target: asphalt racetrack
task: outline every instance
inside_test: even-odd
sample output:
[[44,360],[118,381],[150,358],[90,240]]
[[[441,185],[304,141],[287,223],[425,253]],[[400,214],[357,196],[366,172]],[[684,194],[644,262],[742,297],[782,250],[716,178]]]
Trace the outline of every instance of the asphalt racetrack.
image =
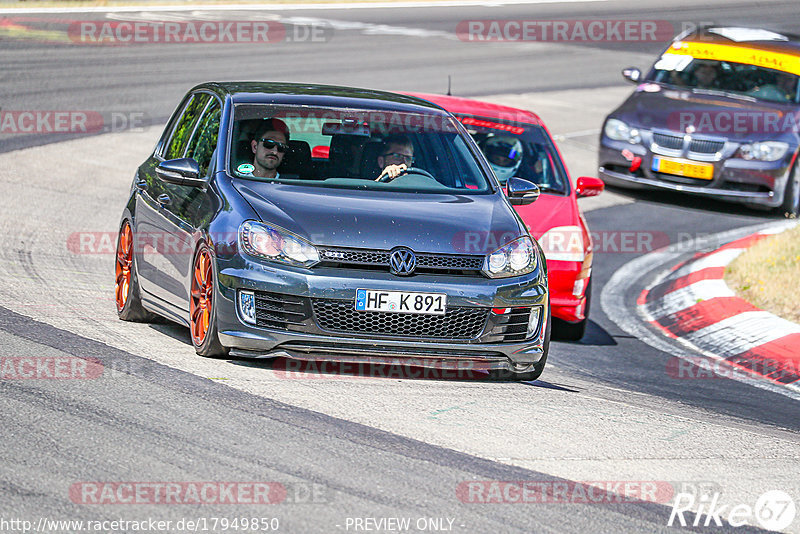
[[[542,379],[529,383],[494,383],[466,376],[399,376],[383,368],[360,372],[297,373],[286,361],[208,360],[195,355],[187,330],[176,325],[119,322],[114,307],[114,241],[135,168],[148,156],[170,113],[192,85],[209,80],[265,80],[336,84],[399,91],[446,92],[450,75],[452,93],[531,109],[540,114],[556,137],[573,177],[596,174],[597,137],[604,116],[631,91],[618,72],[629,65],[648,67],[673,32],[661,41],[543,42],[466,42],[456,34],[460,22],[470,20],[647,20],[677,31],[696,21],[746,25],[799,33],[795,1],[672,2],[600,0],[375,8],[134,10],[127,12],[0,13],[0,107],[4,111],[87,111],[103,120],[89,135],[41,132],[0,132],[0,354],[4,376],[0,383],[0,532],[224,532],[668,532],[681,528],[672,512],[676,499],[683,499],[688,530],[730,531],[729,511],[739,504],[749,510],[737,532],[770,529],[777,493],[784,492],[800,506],[800,393],[761,380],[696,379],[670,374],[669,362],[686,349],[663,337],[658,349],[610,319],[600,300],[613,274],[649,250],[622,244],[625,233],[666,235],[670,244],[684,243],[686,257],[720,233],[778,223],[776,215],[680,195],[612,190],[581,202],[590,228],[601,238],[593,269],[594,300],[586,336],[579,343],[554,342]],[[84,45],[73,40],[77,22],[172,20],[247,20],[255,18],[282,24],[288,37],[274,43]],[[10,379],[7,374],[28,357],[89,366],[84,380]],[[635,320],[635,297],[667,266],[655,264],[617,287],[615,316]],[[146,497],[156,484],[170,484],[182,491],[239,491],[235,504],[219,497],[204,504],[165,502]],[[554,490],[562,497],[539,499],[514,493],[525,482]],[[723,509],[721,527],[694,514],[713,500]],[[800,533],[799,517],[782,529]],[[127,499],[138,491],[144,496],[138,505]]]

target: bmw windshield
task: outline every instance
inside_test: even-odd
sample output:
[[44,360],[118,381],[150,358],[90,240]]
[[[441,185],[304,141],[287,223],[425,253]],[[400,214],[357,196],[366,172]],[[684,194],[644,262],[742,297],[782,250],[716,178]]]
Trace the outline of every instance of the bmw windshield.
[[655,64],[647,81],[665,84],[711,94],[722,93],[734,96],[742,96],[777,103],[800,103],[800,89],[797,75],[759,66],[728,61],[720,61],[708,59],[697,59],[689,55],[666,53]]

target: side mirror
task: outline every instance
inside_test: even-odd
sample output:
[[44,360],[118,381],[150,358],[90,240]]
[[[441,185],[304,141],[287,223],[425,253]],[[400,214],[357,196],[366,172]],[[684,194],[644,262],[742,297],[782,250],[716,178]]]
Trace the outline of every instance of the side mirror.
[[198,163],[193,158],[182,158],[180,159],[168,160],[163,162],[157,166],[155,171],[158,178],[168,183],[194,187],[205,187],[208,180],[204,177],[200,177],[200,171]]
[[638,83],[642,76],[640,69],[633,67],[629,67],[622,70],[622,74],[624,78],[633,83]]
[[583,176],[577,179],[576,190],[576,196],[579,198],[599,195],[604,189],[605,184],[600,178]]
[[527,180],[517,177],[513,177],[508,180],[507,187],[507,195],[511,204],[514,205],[527,205],[532,203],[537,200],[540,194],[540,190],[537,185]]

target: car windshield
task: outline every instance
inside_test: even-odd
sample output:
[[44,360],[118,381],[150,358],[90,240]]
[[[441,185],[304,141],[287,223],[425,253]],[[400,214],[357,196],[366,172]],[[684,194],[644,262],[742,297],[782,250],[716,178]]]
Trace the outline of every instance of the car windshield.
[[537,184],[543,191],[561,194],[568,194],[566,172],[550,137],[541,126],[516,122],[510,122],[459,115],[459,118],[478,144],[501,183],[505,183],[509,177],[516,176]]
[[784,103],[800,103],[800,89],[797,75],[759,66],[732,62],[703,59],[697,59],[689,55],[666,53],[655,63],[647,81],[649,81],[683,87],[700,92],[722,92],[735,95],[741,95],[771,102]]
[[[489,180],[478,163],[479,156],[453,118],[440,113],[424,114],[368,109],[252,104],[236,104],[231,139],[229,168],[234,178],[311,186],[379,190],[390,190],[414,193],[451,193],[468,194],[492,192]],[[408,167],[407,171],[393,179],[376,182],[385,166],[404,164]],[[274,167],[278,174],[271,178],[262,177],[264,165]],[[258,159],[259,142],[271,161]],[[288,142],[283,144],[285,137],[275,133],[275,128],[288,130]]]

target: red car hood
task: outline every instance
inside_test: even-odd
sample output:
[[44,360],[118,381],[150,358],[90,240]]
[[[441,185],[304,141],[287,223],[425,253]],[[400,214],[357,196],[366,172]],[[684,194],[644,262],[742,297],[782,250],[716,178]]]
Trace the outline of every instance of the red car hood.
[[538,240],[549,229],[560,226],[581,226],[576,203],[571,197],[542,193],[538,199],[532,204],[514,207],[524,221],[532,236]]

